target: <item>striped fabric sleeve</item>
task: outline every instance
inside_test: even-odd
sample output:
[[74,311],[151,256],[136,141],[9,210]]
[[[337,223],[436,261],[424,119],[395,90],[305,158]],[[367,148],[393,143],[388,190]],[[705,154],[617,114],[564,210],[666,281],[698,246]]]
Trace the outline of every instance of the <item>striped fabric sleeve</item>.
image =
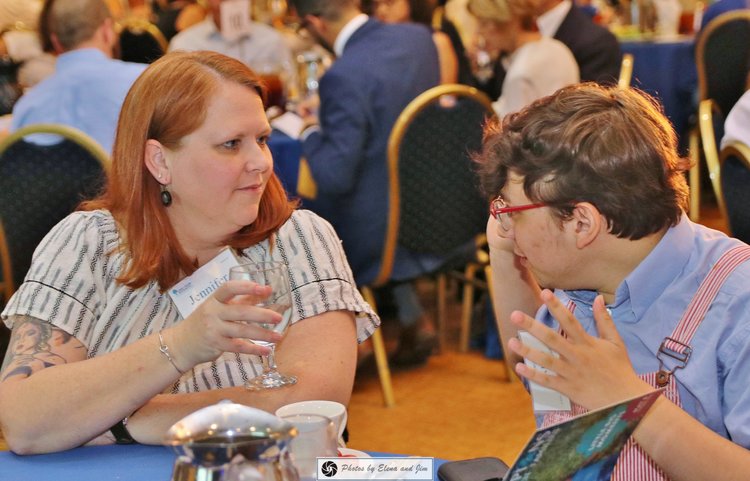
[[381,322],[369,304],[365,302],[358,290],[339,238],[329,223],[310,211],[298,210],[282,228],[276,237],[272,256],[280,258],[290,266],[290,280],[292,287],[294,316],[293,322],[330,311],[339,310],[348,310],[354,312],[357,320],[357,328],[358,342],[362,342],[370,336]]
[[[3,318],[14,315],[27,315],[47,321],[74,336],[86,346],[90,345],[93,328],[105,304],[106,290],[103,280],[106,276],[107,265],[112,259],[105,254],[116,246],[117,234],[111,217],[97,213],[84,213],[76,212],[65,218],[47,234],[35,251],[30,269],[23,283],[10,301],[3,314]],[[8,318],[7,323],[12,329],[12,318]]]

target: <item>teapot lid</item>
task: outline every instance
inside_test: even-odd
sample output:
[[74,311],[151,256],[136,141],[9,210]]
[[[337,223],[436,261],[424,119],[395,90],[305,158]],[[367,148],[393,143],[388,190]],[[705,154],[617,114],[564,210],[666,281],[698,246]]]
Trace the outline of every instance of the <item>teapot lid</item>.
[[202,408],[188,415],[173,425],[167,432],[164,439],[165,444],[173,447],[178,454],[188,455],[196,464],[207,465],[215,465],[227,462],[236,454],[242,454],[247,460],[275,458],[297,432],[291,424],[265,411],[225,400],[216,404]]

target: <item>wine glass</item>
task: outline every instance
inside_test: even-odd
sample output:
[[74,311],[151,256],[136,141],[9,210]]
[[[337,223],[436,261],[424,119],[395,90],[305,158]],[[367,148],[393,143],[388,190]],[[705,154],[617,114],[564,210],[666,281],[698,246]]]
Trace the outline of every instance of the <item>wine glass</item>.
[[[235,266],[230,269],[230,280],[249,280],[258,284],[272,287],[272,293],[264,298],[249,298],[253,305],[272,310],[282,315],[282,320],[277,324],[260,324],[265,328],[283,334],[288,328],[291,317],[291,303],[290,284],[288,278],[288,267],[282,262],[260,262]],[[295,384],[297,380],[296,376],[284,375],[278,371],[275,361],[275,343],[256,340],[251,341],[257,344],[270,347],[271,351],[267,356],[261,356],[263,372],[245,383],[245,387],[249,390],[257,390],[277,388]]]
[[297,430],[297,435],[290,442],[290,451],[301,481],[313,481],[317,478],[317,457],[337,457],[337,436],[334,422],[329,418],[320,414],[312,413],[301,413],[282,416],[281,419],[293,425]]

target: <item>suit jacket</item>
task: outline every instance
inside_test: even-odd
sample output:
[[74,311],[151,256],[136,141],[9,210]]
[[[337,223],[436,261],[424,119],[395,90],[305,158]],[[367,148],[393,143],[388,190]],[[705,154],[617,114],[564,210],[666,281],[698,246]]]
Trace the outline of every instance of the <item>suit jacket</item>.
[[[303,150],[318,188],[318,199],[306,205],[331,222],[341,239],[357,282],[365,285],[373,280],[379,269],[385,235],[388,204],[387,145],[392,126],[406,105],[421,93],[439,83],[439,66],[437,52],[429,28],[414,24],[385,24],[369,18],[348,40],[342,54],[322,77],[319,84],[320,106],[319,115],[321,130],[310,135],[304,141]],[[393,279],[406,279],[418,275],[423,269],[419,261],[399,251],[396,260]]]
[[594,81],[602,83],[615,83],[619,75],[621,60],[621,53],[619,44],[615,36],[607,29],[594,23],[591,18],[577,7],[573,5],[553,37],[564,43],[572,52],[579,66],[581,81]]

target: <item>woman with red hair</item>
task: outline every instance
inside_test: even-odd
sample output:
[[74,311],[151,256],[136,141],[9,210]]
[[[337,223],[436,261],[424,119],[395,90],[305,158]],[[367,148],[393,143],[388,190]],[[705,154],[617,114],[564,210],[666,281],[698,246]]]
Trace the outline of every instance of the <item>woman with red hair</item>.
[[[107,189],[101,197],[87,203],[56,226],[39,245],[27,277],[2,314],[7,327],[35,324],[69,335],[64,342],[27,344],[18,356],[13,346],[22,342],[14,331],[0,378],[0,425],[10,448],[18,453],[51,452],[89,443],[133,442],[159,443],[170,425],[195,410],[225,398],[272,412],[281,405],[305,399],[328,399],[348,404],[356,367],[356,343],[368,337],[380,322],[358,292],[338,238],[328,223],[309,211],[295,210],[273,171],[273,161],[266,142],[271,130],[263,109],[263,92],[257,76],[239,61],[213,52],[174,52],[156,61],[134,82],[121,111]],[[259,325],[280,320],[274,311],[236,302],[238,297],[264,290],[249,281],[228,281],[183,319],[170,298],[169,289],[230,247],[241,263],[279,261],[287,265],[292,297],[292,324],[284,338]],[[291,388],[246,391],[242,383],[262,371],[259,356],[269,350],[247,339],[278,342],[276,359],[280,369],[300,380]],[[27,363],[36,354],[48,354],[49,363]]]

